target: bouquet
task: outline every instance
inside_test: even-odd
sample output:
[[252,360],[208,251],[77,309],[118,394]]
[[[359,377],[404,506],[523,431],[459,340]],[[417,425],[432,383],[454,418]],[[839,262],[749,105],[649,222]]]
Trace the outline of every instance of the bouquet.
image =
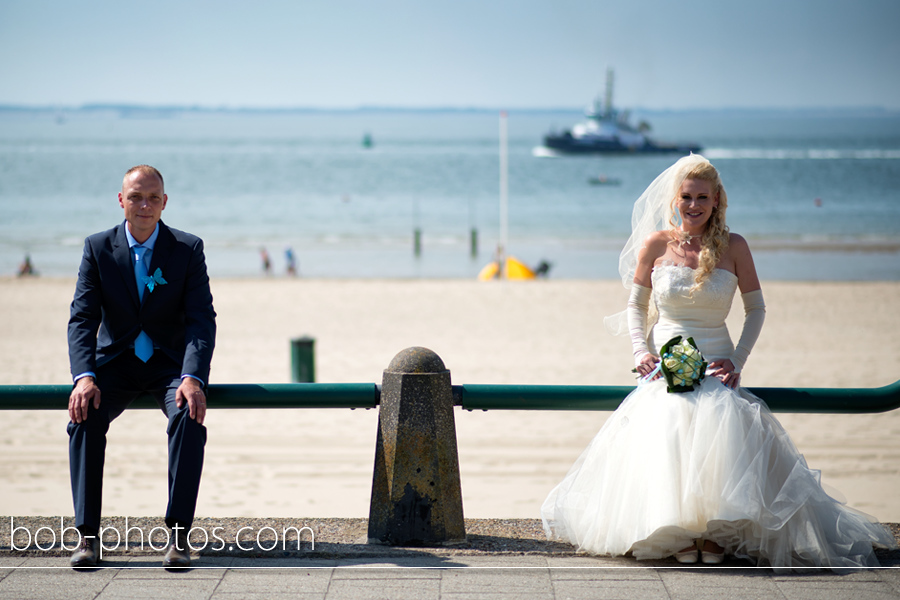
[[662,346],[660,368],[667,382],[667,392],[672,393],[678,393],[692,391],[695,385],[699,384],[704,378],[708,363],[704,360],[693,339],[689,338],[683,340],[681,336],[676,336]]

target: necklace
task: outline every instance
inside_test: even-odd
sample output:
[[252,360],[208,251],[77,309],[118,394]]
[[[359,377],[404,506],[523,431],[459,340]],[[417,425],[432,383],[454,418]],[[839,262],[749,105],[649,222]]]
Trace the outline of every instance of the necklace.
[[680,248],[687,244],[691,243],[693,239],[701,238],[703,234],[692,235],[680,229],[675,229],[674,234],[675,240],[679,247]]

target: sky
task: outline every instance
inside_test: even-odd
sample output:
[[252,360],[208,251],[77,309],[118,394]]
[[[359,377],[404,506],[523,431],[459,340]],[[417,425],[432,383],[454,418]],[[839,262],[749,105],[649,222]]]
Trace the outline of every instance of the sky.
[[208,1],[53,0],[0,0],[0,104],[73,107],[96,103],[247,108],[320,107],[581,108],[603,92],[607,67],[615,71],[615,104],[622,108],[665,109],[900,107],[900,0],[418,0],[228,0]]

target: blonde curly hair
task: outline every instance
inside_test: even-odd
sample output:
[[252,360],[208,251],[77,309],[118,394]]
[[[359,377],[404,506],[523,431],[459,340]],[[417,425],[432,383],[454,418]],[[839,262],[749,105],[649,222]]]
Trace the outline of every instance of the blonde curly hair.
[[669,222],[673,231],[673,238],[678,240],[677,230],[680,223],[680,216],[676,208],[676,204],[683,181],[690,179],[710,182],[714,194],[718,194],[718,206],[714,207],[706,228],[701,238],[701,251],[699,257],[699,265],[695,273],[694,284],[691,288],[691,293],[702,285],[709,277],[727,250],[730,239],[730,233],[726,221],[727,195],[718,172],[712,164],[704,160],[703,162],[692,164],[675,180],[676,186],[672,193],[671,206],[671,216]]

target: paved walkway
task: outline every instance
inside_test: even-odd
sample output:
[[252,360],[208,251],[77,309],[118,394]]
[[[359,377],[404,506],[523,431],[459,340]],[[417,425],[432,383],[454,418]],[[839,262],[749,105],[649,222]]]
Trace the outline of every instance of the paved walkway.
[[145,598],[214,599],[218,600],[298,598],[311,600],[366,599],[464,600],[473,599],[546,600],[615,598],[717,600],[737,598],[839,600],[863,600],[900,599],[900,560],[887,562],[886,568],[850,573],[819,572],[776,574],[770,570],[743,567],[743,563],[726,564],[722,567],[679,567],[672,561],[644,564],[628,559],[519,555],[442,556],[426,553],[413,557],[369,557],[337,559],[201,557],[190,571],[168,572],[159,567],[159,557],[142,556],[104,563],[108,567],[88,572],[77,572],[66,567],[66,557],[0,557],[0,599],[94,599]]

